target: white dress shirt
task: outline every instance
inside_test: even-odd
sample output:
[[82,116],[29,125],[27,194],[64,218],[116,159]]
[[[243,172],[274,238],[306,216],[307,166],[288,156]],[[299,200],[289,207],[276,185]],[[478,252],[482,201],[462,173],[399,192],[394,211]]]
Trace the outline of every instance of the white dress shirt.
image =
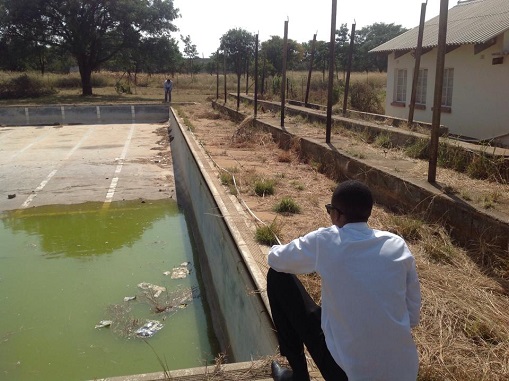
[[402,238],[394,234],[369,228],[367,223],[349,223],[341,228],[333,226],[316,230],[285,245],[276,245],[271,248],[268,257],[268,263],[275,271],[297,274],[316,272],[321,276],[322,315],[321,322],[328,349],[337,363],[347,374],[349,381],[416,381],[418,369],[418,355],[410,329],[418,324],[421,299],[414,258]]

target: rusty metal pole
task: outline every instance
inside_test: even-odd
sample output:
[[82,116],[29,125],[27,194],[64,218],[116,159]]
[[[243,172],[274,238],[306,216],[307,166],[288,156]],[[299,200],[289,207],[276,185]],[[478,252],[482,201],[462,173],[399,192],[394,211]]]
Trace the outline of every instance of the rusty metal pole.
[[350,80],[352,61],[354,47],[355,35],[356,24],[354,23],[352,26],[350,43],[348,56],[347,69],[344,97],[342,114],[345,115],[347,110],[348,98]]
[[218,100],[219,96],[219,48],[216,53],[216,101]]
[[240,89],[241,83],[240,85],[241,67],[240,68],[241,61],[240,56],[237,52],[236,74],[237,74],[237,95],[236,110],[238,113],[240,106]]
[[223,50],[223,65],[224,83],[224,102],[226,105],[227,101],[227,84],[226,65],[226,52],[227,51]]
[[307,108],[308,104],[310,87],[311,78],[312,74],[314,59],[316,40],[317,34],[315,33],[313,37],[312,43],[310,60],[308,76],[307,81],[306,93],[305,98],[305,105]]
[[441,110],[443,86],[443,82],[445,63],[447,29],[448,11],[448,0],[441,0],[440,8],[438,42],[437,55],[436,72],[434,96],[431,137],[430,142],[430,154],[428,176],[428,183],[436,183],[436,174],[438,154],[440,121],[441,117]]
[[331,136],[332,118],[332,107],[333,95],[334,73],[335,53],[334,55],[335,46],[336,24],[337,4],[337,0],[333,0],[332,3],[331,28],[330,42],[329,55],[329,67],[328,90],[327,108],[326,131],[326,143],[330,143]]
[[249,83],[249,60],[250,58],[248,54],[246,57],[246,95],[248,95]]
[[261,81],[261,95],[264,95],[265,93],[265,79],[266,65],[266,61],[265,52],[263,55],[262,76]]
[[258,96],[258,50],[259,38],[258,33],[255,38],[255,69],[254,90],[254,117],[256,120],[257,114],[257,110],[258,104],[257,106]]
[[288,39],[288,19],[284,24],[284,31],[283,54],[282,71],[281,94],[281,124],[280,122],[281,127],[284,127],[285,110],[286,96],[286,69],[287,61]]
[[418,37],[417,45],[415,53],[415,64],[412,83],[411,98],[409,107],[408,124],[411,125],[414,120],[414,114],[416,98],[416,94],[418,82],[418,76],[420,68],[420,64],[422,52],[422,48],[424,25],[425,21],[427,1],[426,3],[422,3],[421,8],[420,22],[419,26]]

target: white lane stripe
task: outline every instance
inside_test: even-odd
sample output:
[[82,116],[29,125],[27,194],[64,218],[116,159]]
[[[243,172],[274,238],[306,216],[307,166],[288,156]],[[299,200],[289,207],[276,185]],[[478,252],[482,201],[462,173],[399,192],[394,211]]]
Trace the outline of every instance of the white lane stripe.
[[116,176],[112,179],[109,189],[106,195],[105,203],[110,203],[113,199],[119,179],[118,175],[119,175],[122,169],[132,138],[134,134],[135,125],[134,123],[131,127],[130,131],[124,146],[123,150],[119,159],[119,164],[116,166],[115,173]]
[[1,140],[6,137],[14,133],[15,131],[16,130],[11,130],[11,131],[3,133],[0,136],[0,140]]
[[42,140],[46,138],[47,136],[53,132],[52,130],[48,130],[37,138],[31,143],[26,146],[11,156],[8,161],[13,161],[16,157],[20,155]]
[[21,206],[21,208],[27,208],[35,197],[37,196],[37,192],[40,192],[46,185],[49,181],[57,172],[56,168],[47,176],[45,180],[43,180],[39,186],[35,189],[33,194],[30,195],[27,199]]
[[53,176],[57,173],[58,169],[63,163],[64,161],[68,160],[71,156],[82,144],[89,136],[95,128],[93,125],[86,133],[78,143],[72,148],[59,165],[57,165],[57,168],[52,171],[41,183],[25,201],[21,206],[22,209],[27,208],[40,191],[43,189]]

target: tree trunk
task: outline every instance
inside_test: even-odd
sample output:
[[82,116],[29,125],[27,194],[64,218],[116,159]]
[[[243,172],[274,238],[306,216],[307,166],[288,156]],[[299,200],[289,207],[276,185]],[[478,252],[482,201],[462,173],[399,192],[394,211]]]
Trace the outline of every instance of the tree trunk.
[[86,59],[84,60],[79,60],[78,62],[82,85],[82,96],[88,96],[92,95],[92,83],[91,79],[92,71],[92,67],[86,62],[82,62],[87,60]]

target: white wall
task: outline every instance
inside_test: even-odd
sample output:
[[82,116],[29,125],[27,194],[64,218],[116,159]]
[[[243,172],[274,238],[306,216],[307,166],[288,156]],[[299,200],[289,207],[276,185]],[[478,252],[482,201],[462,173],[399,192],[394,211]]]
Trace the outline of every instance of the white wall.
[[[450,133],[480,139],[489,139],[504,135],[509,132],[509,55],[504,56],[504,64],[492,65],[493,53],[503,51],[509,43],[509,32],[505,32],[505,36],[499,36],[495,45],[474,56],[474,45],[464,45],[446,55],[445,68],[454,68],[454,82],[451,113],[441,113],[441,124],[447,126]],[[387,94],[386,101],[386,114],[394,117],[407,118],[411,93],[412,79],[415,61],[410,52],[396,59],[393,52],[388,57]],[[431,122],[434,91],[436,56],[436,48],[421,57],[421,68],[428,68],[426,110],[414,110],[414,121]],[[405,107],[397,107],[390,105],[394,98],[394,81],[395,69],[407,69],[407,99]]]

